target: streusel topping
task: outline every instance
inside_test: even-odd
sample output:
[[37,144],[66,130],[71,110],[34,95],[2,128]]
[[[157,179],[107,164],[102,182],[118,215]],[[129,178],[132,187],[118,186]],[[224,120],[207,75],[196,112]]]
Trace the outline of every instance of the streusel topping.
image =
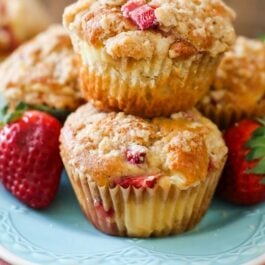
[[218,69],[214,83],[212,88],[202,101],[203,104],[213,104],[219,107],[225,106],[230,104],[237,108],[247,110],[250,108],[255,106],[265,95],[265,43],[258,40],[253,40],[242,37],[238,37],[236,42],[231,51],[227,52],[222,60]]
[[[235,33],[231,21],[235,18],[235,13],[220,0],[195,0],[191,1],[181,0],[155,0],[151,1],[139,0],[131,0],[127,1],[117,0],[103,0],[99,1],[87,0],[81,0],[66,9],[64,15],[64,24],[71,33],[97,47],[106,47],[106,51],[112,56],[117,58],[126,56],[127,47],[122,40],[126,34],[126,43],[134,44],[135,50],[141,51],[142,43],[142,39],[138,36],[144,37],[151,47],[157,46],[158,43],[167,41],[167,45],[164,47],[171,58],[175,58],[184,55],[180,52],[180,48],[184,48],[185,58],[187,55],[187,51],[192,51],[188,55],[191,56],[198,52],[209,52],[213,57],[228,50],[235,40]],[[133,58],[138,59],[146,58],[145,44],[142,52],[137,52]],[[178,51],[175,53],[176,43],[183,45],[177,47]],[[159,54],[160,50],[155,50],[155,54]],[[151,37],[150,33],[156,37]],[[131,57],[131,53],[127,56]]]
[[69,164],[77,170],[77,175],[87,176],[96,181],[101,185],[109,184],[117,179],[138,176],[154,176],[158,178],[162,181],[174,181],[179,187],[184,189],[197,184],[204,180],[208,175],[210,165],[218,167],[222,163],[227,151],[222,139],[221,134],[211,122],[204,118],[195,110],[174,114],[169,118],[156,118],[148,120],[122,113],[100,113],[93,106],[88,103],[80,108],[68,118],[62,131],[61,140],[62,150]]
[[8,102],[16,104],[19,100],[32,104],[43,104],[51,107],[65,109],[74,109],[78,107],[82,101],[81,94],[79,90],[78,76],[79,72],[79,57],[74,53],[70,39],[67,33],[62,26],[57,25],[50,28],[29,42],[23,45],[19,48],[7,59],[1,64],[0,69],[1,89]]

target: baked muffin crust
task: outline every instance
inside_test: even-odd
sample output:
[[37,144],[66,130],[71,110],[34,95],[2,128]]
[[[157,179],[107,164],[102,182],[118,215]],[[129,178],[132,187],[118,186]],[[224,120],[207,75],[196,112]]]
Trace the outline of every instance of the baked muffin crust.
[[[194,54],[194,51],[201,52],[207,52],[214,56],[224,52],[233,44],[235,37],[235,33],[231,22],[235,16],[234,12],[229,8],[220,0],[196,0],[192,1],[178,0],[155,0],[151,1],[143,1],[147,4],[155,8],[156,26],[141,32],[141,37],[142,35],[151,47],[156,47],[153,54],[158,55],[161,53],[174,54],[175,58],[179,54],[173,52],[177,43],[181,42],[182,47],[192,47],[192,52],[190,56]],[[66,28],[91,44],[100,47],[106,47],[106,51],[114,58],[124,57],[128,56],[137,59],[143,59],[146,55],[146,49],[141,49],[142,45],[141,39],[139,39],[139,29],[134,22],[122,14],[122,7],[127,1],[116,0],[108,1],[81,0],[76,3],[66,8],[64,15],[64,24]],[[138,52],[133,55],[125,53],[129,48],[125,43],[133,43],[135,48]],[[126,32],[126,42],[121,41]],[[167,45],[160,45],[160,42],[167,42]],[[157,48],[162,46],[162,49]]]
[[78,77],[79,71],[79,57],[73,51],[71,41],[66,31],[59,25],[54,25],[46,31],[42,33],[32,40],[18,48],[12,55],[1,64],[0,69],[1,89],[7,101],[13,105],[20,101],[23,101],[30,104],[38,104],[60,109],[67,109],[72,110],[78,107],[83,101],[79,87]]
[[168,185],[173,182],[182,190],[200,184],[208,175],[208,171],[212,168],[220,168],[227,151],[219,131],[210,121],[204,118],[195,110],[174,114],[169,118],[156,118],[149,120],[122,113],[108,113],[98,112],[89,102],[69,116],[62,130],[61,139],[61,149],[62,155],[68,166],[76,170],[74,175],[86,177],[91,180],[96,181],[98,185],[113,185],[116,181],[127,177],[142,176],[153,176],[160,185]]
[[256,106],[264,97],[265,89],[265,45],[263,41],[248,39],[244,37],[238,37],[236,42],[231,51],[227,52],[219,65],[213,86],[207,94],[202,100],[202,105],[212,104],[216,106],[216,108],[225,108],[231,106],[240,110],[249,110]]

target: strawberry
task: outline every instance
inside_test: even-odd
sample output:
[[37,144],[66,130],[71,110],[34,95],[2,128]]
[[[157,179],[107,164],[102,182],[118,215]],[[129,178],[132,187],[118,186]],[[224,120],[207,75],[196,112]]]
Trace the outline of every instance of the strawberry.
[[129,1],[124,5],[122,6],[121,10],[124,16],[129,18],[142,30],[146,29],[151,28],[157,25],[157,21],[155,15],[155,7],[153,7],[147,4],[145,4],[145,1],[141,0],[131,0],[133,1]]
[[127,17],[128,19],[130,16],[130,12],[143,5],[146,3],[145,0],[131,0],[129,1],[125,4],[123,5],[121,9],[123,16]]
[[129,188],[127,187],[132,186],[136,188],[142,188],[140,187],[147,188],[153,188],[155,185],[157,181],[157,176],[150,175],[152,176],[136,176],[124,177],[117,179],[114,180],[112,184],[113,184],[114,188],[117,184],[118,185],[124,188]]
[[4,110],[5,115],[4,120],[1,124],[0,133],[0,180],[6,189],[12,193],[16,198],[30,207],[38,209],[45,208],[51,203],[55,196],[59,185],[61,172],[63,167],[59,151],[59,137],[61,126],[58,120],[43,112],[34,110],[32,111],[24,109],[21,105],[16,108],[15,112],[11,114]]
[[146,148],[142,146],[137,145],[133,145],[127,149],[125,153],[126,158],[129,163],[134,164],[140,164],[144,163],[146,155]]
[[259,121],[262,123],[250,120],[243,120],[235,125],[224,133],[224,138],[228,147],[228,160],[218,187],[217,192],[221,197],[231,202],[243,205],[252,205],[261,202],[265,200],[265,156],[265,125],[264,121]]

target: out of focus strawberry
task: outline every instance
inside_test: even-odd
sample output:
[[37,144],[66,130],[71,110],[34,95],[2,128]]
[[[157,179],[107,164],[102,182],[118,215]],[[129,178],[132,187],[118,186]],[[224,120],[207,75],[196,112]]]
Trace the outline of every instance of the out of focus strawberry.
[[30,207],[39,209],[47,207],[54,200],[59,185],[61,173],[63,167],[59,151],[59,137],[61,125],[57,119],[43,112],[26,110],[24,105],[19,105],[13,113],[5,113],[4,119],[1,123],[0,132],[0,180],[6,189],[12,193],[16,198]]
[[265,200],[265,147],[265,125],[264,121],[258,122],[250,120],[243,120],[232,127],[225,132],[224,137],[229,150],[227,163],[218,187],[218,195],[231,202],[243,205],[252,205],[261,202]]

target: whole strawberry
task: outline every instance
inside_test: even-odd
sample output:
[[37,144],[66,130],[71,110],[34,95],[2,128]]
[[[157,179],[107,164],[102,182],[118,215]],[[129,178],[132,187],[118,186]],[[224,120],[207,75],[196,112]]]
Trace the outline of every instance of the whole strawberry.
[[225,132],[224,137],[229,150],[228,153],[228,159],[221,179],[217,191],[221,197],[231,202],[243,205],[252,205],[261,202],[265,200],[265,143],[265,126],[264,121],[257,122],[250,120],[243,120]]
[[18,107],[13,114],[5,114],[4,122],[1,123],[0,132],[0,180],[6,189],[10,191],[17,198],[28,206],[37,209],[45,208],[51,203],[55,196],[59,185],[61,172],[63,167],[59,152],[59,143],[58,139],[60,133],[61,125],[58,120],[43,112],[24,110]]

